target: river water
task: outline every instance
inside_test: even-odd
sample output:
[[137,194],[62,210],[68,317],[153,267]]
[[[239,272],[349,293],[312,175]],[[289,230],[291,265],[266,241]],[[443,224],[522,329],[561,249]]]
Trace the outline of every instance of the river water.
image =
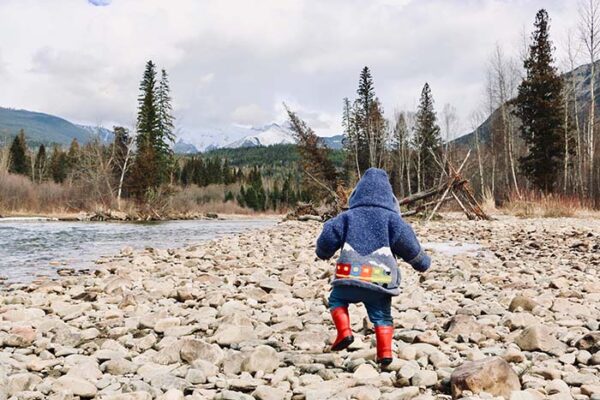
[[177,221],[144,223],[36,221],[32,220],[0,220],[0,276],[5,278],[7,282],[28,282],[40,275],[55,276],[57,268],[89,268],[94,266],[94,261],[103,256],[109,256],[117,253],[127,245],[139,250],[145,247],[164,248],[182,247],[228,234],[238,233],[249,229],[264,228],[275,224],[276,220],[254,220],[250,219],[226,220]]

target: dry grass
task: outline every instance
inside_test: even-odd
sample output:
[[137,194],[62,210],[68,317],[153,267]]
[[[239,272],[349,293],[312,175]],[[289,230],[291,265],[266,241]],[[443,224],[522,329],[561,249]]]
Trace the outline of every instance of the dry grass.
[[[26,177],[0,171],[0,215],[23,216],[41,215],[61,217],[68,217],[81,211],[92,212],[106,212],[111,209],[117,209],[115,198],[110,198],[106,191],[93,190],[97,186],[80,184],[72,185],[67,183],[61,184],[46,182],[39,184],[34,183]],[[225,195],[229,190],[236,194],[239,190],[239,184],[232,185],[210,185],[206,187],[191,186],[186,188],[179,188],[170,198],[166,199],[164,207],[159,210],[159,215],[177,218],[209,213],[247,215],[258,215],[255,211],[241,207],[234,201],[224,202]],[[131,216],[138,216],[145,211],[134,202],[124,199],[121,203],[121,210]],[[261,214],[276,214],[273,210]]]
[[0,172],[0,212],[13,214],[33,212],[42,213],[56,213],[65,212],[68,208],[68,201],[73,195],[68,187],[50,182],[39,184],[33,184],[27,177]]
[[600,217],[600,213],[593,210],[588,203],[581,201],[577,196],[559,195],[546,195],[538,193],[528,192],[519,197],[513,194],[509,197],[509,201],[503,204],[502,211],[523,218],[539,218],[582,217]]
[[10,156],[9,149],[8,145],[4,147],[0,147],[0,174],[3,173],[7,173],[9,164]]
[[485,188],[482,194],[481,202],[480,203],[483,210],[488,214],[492,214],[496,212],[497,212],[497,210],[494,197],[490,189],[486,188]]

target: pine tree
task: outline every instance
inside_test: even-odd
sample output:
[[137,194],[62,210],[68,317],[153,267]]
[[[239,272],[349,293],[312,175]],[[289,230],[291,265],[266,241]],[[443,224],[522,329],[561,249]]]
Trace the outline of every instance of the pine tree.
[[373,165],[372,160],[373,156],[370,146],[373,134],[372,120],[373,104],[375,101],[375,93],[373,80],[369,68],[365,66],[360,73],[359,84],[357,91],[357,95],[354,119],[359,128],[356,137],[358,153],[359,176],[367,169]]
[[151,60],[146,63],[143,79],[140,84],[140,95],[138,99],[138,113],[136,125],[137,135],[136,140],[137,152],[129,179],[130,192],[136,196],[139,200],[143,200],[150,190],[155,190],[165,183],[170,165],[166,165],[168,161],[162,152],[161,134],[159,130],[159,120],[156,81],[156,70],[155,65]]
[[240,189],[240,191],[237,197],[237,200],[238,204],[242,207],[246,207],[247,205],[245,201],[246,196],[246,192],[244,186],[242,185]]
[[418,190],[432,187],[435,183],[437,167],[434,157],[431,152],[437,153],[441,144],[440,129],[437,123],[437,119],[433,104],[434,103],[429,85],[427,82],[423,87],[415,121],[414,144],[416,149],[417,157],[417,184]]
[[514,102],[515,108],[515,113],[521,120],[520,133],[527,147],[528,154],[520,159],[520,168],[535,187],[546,192],[552,192],[556,187],[564,157],[564,136],[561,131],[565,112],[561,96],[562,82],[554,65],[553,47],[549,37],[549,17],[545,10],[541,8],[536,15],[532,37],[532,43],[529,48],[529,54],[524,63],[526,74],[518,89],[518,95]]
[[81,149],[79,143],[75,137],[71,142],[67,155],[67,173],[72,172],[79,162],[81,155]]
[[170,91],[170,87],[166,70],[162,68],[161,73],[161,77],[156,94],[157,104],[157,136],[155,140],[156,151],[159,157],[159,162],[164,169],[165,176],[160,179],[164,182],[168,179],[168,174],[170,173],[174,163],[173,152],[171,146],[175,142],[174,125],[174,118],[172,114],[172,109]]
[[54,146],[50,159],[49,164],[49,174],[52,178],[55,183],[61,183],[65,181],[67,176],[68,166],[68,155],[57,146]]
[[117,178],[121,175],[125,160],[128,154],[131,139],[127,128],[120,126],[114,126],[113,129],[114,134],[114,138],[112,146],[112,151],[114,159],[113,168],[114,174]]
[[26,142],[25,133],[22,128],[14,139],[10,148],[10,157],[9,172],[28,176],[30,175],[30,162],[27,155],[27,146]]
[[173,110],[172,109],[170,91],[170,87],[166,70],[162,68],[161,73],[161,79],[159,84],[157,93],[158,129],[160,135],[164,143],[171,143],[175,141],[174,126],[174,118],[172,114]]
[[47,176],[47,159],[46,150],[44,144],[41,144],[39,148],[35,159],[35,163],[34,167],[35,171],[34,175],[37,182],[41,182],[45,180]]
[[138,133],[137,142],[139,148],[145,141],[152,143],[158,131],[159,121],[156,93],[156,66],[150,59],[146,64],[143,78],[139,86],[140,94],[138,98],[138,112],[136,128]]

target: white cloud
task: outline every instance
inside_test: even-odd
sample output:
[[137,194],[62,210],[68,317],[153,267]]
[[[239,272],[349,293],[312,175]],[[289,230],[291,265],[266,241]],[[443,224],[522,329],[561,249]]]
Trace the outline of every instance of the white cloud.
[[258,125],[264,122],[269,116],[259,105],[255,104],[248,104],[237,107],[232,113],[231,116],[233,123],[241,125],[248,125],[253,126]]
[[[516,53],[523,27],[530,32],[536,10],[546,6],[552,19],[551,37],[558,45],[566,27],[576,24],[576,9],[570,0],[511,2],[496,0],[380,0],[367,2],[359,0],[334,0],[322,2],[303,0],[264,0],[256,3],[243,0],[179,0],[175,2],[155,0],[118,0],[104,7],[95,7],[84,1],[62,0],[2,0],[0,4],[0,37],[4,38],[0,54],[0,105],[55,113],[75,121],[131,124],[135,117],[138,84],[146,61],[151,59],[169,71],[179,132],[189,137],[227,130],[234,123],[264,124],[285,118],[280,105],[285,100],[321,134],[331,135],[340,131],[342,97],[354,97],[360,69],[366,64],[372,68],[377,92],[389,117],[395,109],[414,108],[424,82],[430,82],[438,111],[448,102],[456,107],[464,127],[468,127],[468,115],[481,103],[486,61],[496,42],[504,45],[507,53]],[[93,0],[93,4],[110,3],[105,0]]]

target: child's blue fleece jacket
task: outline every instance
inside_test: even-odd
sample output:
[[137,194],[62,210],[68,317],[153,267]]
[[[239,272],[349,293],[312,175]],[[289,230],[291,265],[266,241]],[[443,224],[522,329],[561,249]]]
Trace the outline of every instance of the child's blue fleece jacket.
[[396,257],[400,257],[418,271],[426,271],[430,265],[430,258],[422,249],[412,229],[400,216],[398,204],[391,187],[386,172],[380,169],[370,168],[365,173],[355,188],[349,199],[349,209],[324,224],[323,230],[317,241],[316,254],[320,259],[330,259],[340,247],[341,252],[336,264],[336,273],[331,285],[346,285],[363,287],[387,293],[394,296],[399,294],[400,274]]

